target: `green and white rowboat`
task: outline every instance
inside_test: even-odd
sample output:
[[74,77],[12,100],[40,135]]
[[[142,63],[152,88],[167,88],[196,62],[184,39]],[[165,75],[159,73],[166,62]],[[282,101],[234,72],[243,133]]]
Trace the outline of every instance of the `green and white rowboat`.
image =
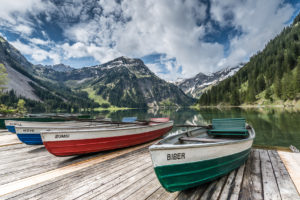
[[[251,150],[252,144],[255,137],[255,131],[251,126],[244,124],[243,130],[238,131],[237,127],[230,128],[227,126],[223,132],[226,134],[220,136],[221,131],[220,127],[214,126],[214,120],[213,123],[213,129],[197,128],[182,133],[178,135],[170,136],[149,147],[155,172],[161,184],[167,191],[171,192],[184,190],[216,179],[228,173],[242,165],[246,161]],[[225,119],[227,120],[235,120],[239,121],[241,119]],[[217,134],[215,136],[212,130],[216,130]]]

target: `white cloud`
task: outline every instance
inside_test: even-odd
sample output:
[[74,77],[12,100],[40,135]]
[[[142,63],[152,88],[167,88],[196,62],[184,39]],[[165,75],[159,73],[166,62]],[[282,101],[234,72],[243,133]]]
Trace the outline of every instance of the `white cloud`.
[[[210,22],[205,24],[207,8],[206,4],[192,0],[180,1],[166,0],[162,1],[150,0],[145,1],[135,0],[124,0],[119,3],[115,1],[101,0],[95,3],[77,0],[72,3],[62,3],[56,6],[51,3],[40,0],[25,0],[21,1],[1,1],[0,14],[0,26],[8,27],[17,32],[22,32],[30,43],[27,46],[16,40],[14,44],[23,53],[31,56],[34,61],[39,62],[51,58],[55,64],[63,59],[79,58],[91,56],[101,63],[108,61],[122,55],[130,57],[141,57],[158,52],[167,56],[160,59],[160,63],[165,66],[167,71],[162,71],[159,64],[148,64],[149,68],[161,77],[173,80],[179,77],[190,77],[200,72],[213,72],[223,67],[235,65],[240,62],[245,61],[252,55],[263,48],[267,42],[280,32],[292,15],[294,10],[289,4],[284,4],[282,0],[245,0],[241,1],[231,0],[211,0],[210,13],[212,19],[219,23],[221,27],[232,26],[242,31],[240,35],[230,38],[228,55],[224,56],[224,46],[216,42],[205,42],[204,37],[209,31],[212,35],[216,31]],[[48,21],[58,18],[57,22],[64,31],[65,41],[57,44],[48,37],[45,31],[41,32],[46,40],[29,37],[35,27],[27,16],[29,12],[41,23],[37,17],[39,13],[45,13]],[[47,51],[40,46],[46,46],[51,50]],[[178,70],[180,65],[183,71]]]
[[29,39],[31,43],[39,45],[44,45],[44,46],[49,44],[51,42],[49,41],[44,40],[37,38],[32,38],[30,39]]
[[43,49],[32,43],[33,44],[25,44],[18,40],[17,40],[13,42],[10,42],[13,46],[19,50],[22,54],[30,56],[36,64],[41,62],[47,59],[49,59],[53,60],[53,64],[57,64],[61,63],[61,58],[59,50],[57,51],[53,50],[47,51]]
[[226,12],[231,12],[235,16],[231,22],[235,27],[239,27],[243,31],[242,35],[234,37],[230,41],[230,53],[228,57],[222,59],[218,64],[218,68],[222,67],[236,65],[240,62],[245,61],[260,49],[261,51],[268,41],[276,36],[283,28],[292,15],[294,10],[290,4],[283,4],[283,0],[274,0],[270,1],[264,0],[260,0],[252,1],[254,0],[236,1],[229,1],[213,0],[211,13],[213,18],[224,25]]
[[30,35],[32,32],[33,31],[31,27],[21,24],[22,25],[19,25],[15,26],[15,30],[21,33],[24,33],[26,35]]
[[47,9],[53,8],[53,7],[51,3],[40,0],[27,0],[17,1],[7,0],[3,0],[1,1],[0,12],[0,26],[5,27],[10,30],[12,30],[22,34],[29,35],[31,34],[35,25],[32,22],[28,17],[28,14],[32,15],[30,16],[35,16],[44,11]]

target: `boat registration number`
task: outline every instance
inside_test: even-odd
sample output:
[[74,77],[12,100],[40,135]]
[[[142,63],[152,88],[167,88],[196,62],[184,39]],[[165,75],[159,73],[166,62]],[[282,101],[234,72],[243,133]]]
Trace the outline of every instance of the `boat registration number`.
[[23,133],[33,133],[34,131],[34,129],[23,129]]
[[185,153],[174,153],[170,154],[167,154],[167,160],[174,160],[185,159]]
[[69,138],[71,136],[68,134],[59,134],[55,135],[55,138]]

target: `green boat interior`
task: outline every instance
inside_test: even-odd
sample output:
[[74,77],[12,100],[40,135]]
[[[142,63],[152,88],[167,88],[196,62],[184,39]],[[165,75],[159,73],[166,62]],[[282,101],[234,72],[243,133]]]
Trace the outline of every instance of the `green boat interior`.
[[180,134],[170,136],[160,141],[158,144],[176,144],[180,145],[181,144],[212,143],[233,142],[238,140],[245,139],[249,137],[249,130],[252,128],[246,124],[245,119],[241,118],[236,118],[232,119],[213,119],[212,122],[213,122],[212,126],[207,126],[213,128],[207,129],[202,127],[200,128],[189,128],[185,131]]
[[213,119],[212,122],[212,129],[208,130],[208,134],[213,135],[237,135],[244,136],[248,135],[248,131],[246,128],[246,122],[244,118],[231,118],[227,119]]

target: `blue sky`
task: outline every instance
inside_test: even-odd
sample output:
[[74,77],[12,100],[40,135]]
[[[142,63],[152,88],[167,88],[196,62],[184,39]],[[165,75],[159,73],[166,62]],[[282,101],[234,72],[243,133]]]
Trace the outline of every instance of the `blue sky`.
[[268,41],[276,36],[285,26],[289,25],[300,10],[300,4],[298,0],[187,0],[149,0],[145,1],[137,0],[93,0],[89,1],[79,0],[58,1],[30,0],[15,1],[11,0],[1,0],[0,15],[0,34],[10,42],[25,55],[28,60],[35,64],[54,64],[63,63],[77,68],[104,63],[117,57],[124,56],[142,59],[151,70],[161,77],[167,80],[175,80],[179,78],[189,78],[200,72],[210,73],[229,66],[234,66],[241,62],[246,62],[253,54],[262,49]]

